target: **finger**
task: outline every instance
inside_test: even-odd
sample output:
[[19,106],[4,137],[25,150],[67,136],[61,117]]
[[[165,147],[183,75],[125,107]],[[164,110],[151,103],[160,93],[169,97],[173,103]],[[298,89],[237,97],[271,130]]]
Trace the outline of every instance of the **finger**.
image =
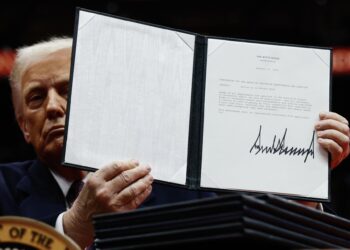
[[337,159],[340,157],[341,157],[343,151],[342,147],[335,142],[335,141],[328,139],[318,138],[318,141],[320,145],[328,151],[329,151],[332,157],[332,161]]
[[109,189],[114,191],[112,192],[114,193],[118,193],[139,179],[144,177],[145,176],[150,173],[151,169],[150,166],[146,165],[147,166],[139,166],[135,168],[124,171],[114,178],[107,183]]
[[319,118],[322,120],[331,119],[336,120],[345,124],[349,125],[349,124],[348,120],[344,117],[334,112],[322,112],[319,114]]
[[150,185],[146,190],[134,199],[129,202],[129,203],[119,209],[122,211],[129,211],[138,208],[147,198],[151,193],[152,191],[152,186]]
[[126,204],[130,202],[130,201],[134,199],[142,193],[150,186],[152,185],[153,179],[152,175],[149,174],[139,179],[134,183],[128,186],[124,189],[122,190],[118,194],[114,196],[119,201],[116,203]]
[[349,143],[349,136],[346,135],[336,130],[332,129],[328,129],[326,130],[318,131],[317,134],[318,138],[329,139],[333,140],[334,141],[341,146],[348,145]]
[[344,134],[348,136],[350,135],[349,130],[349,126],[343,123],[336,120],[330,119],[326,119],[328,120],[322,120],[317,122],[315,126],[315,129],[318,131],[322,130],[333,129],[339,131]]
[[134,160],[129,161],[123,162],[116,161],[109,164],[105,166],[99,170],[95,173],[95,177],[100,178],[106,181],[108,181],[112,179],[116,176],[117,176],[124,171],[135,168],[136,167],[139,165],[138,161]]
[[312,207],[312,208],[316,208],[320,205],[319,204],[318,202],[306,201],[301,200],[297,200],[295,201],[305,206]]

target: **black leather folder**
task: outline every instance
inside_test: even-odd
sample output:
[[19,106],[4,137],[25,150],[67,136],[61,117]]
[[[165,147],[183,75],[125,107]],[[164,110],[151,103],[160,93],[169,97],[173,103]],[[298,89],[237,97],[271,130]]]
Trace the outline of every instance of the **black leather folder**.
[[62,162],[65,166],[94,171],[103,167],[108,159],[131,159],[135,157],[142,163],[150,163],[155,181],[194,190],[206,190],[230,192],[271,193],[301,199],[329,202],[329,167],[328,156],[315,145],[314,120],[320,115],[315,110],[328,110],[330,102],[332,49],[325,48],[204,35],[85,9],[77,8],[72,50],[70,85],[67,103],[67,115]]

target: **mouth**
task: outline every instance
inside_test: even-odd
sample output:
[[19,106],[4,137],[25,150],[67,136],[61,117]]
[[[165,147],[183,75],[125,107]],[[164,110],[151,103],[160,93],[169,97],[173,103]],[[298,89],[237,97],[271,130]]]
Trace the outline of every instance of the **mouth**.
[[63,136],[64,134],[64,126],[57,126],[53,127],[47,132],[46,137],[47,140],[50,140],[54,138]]

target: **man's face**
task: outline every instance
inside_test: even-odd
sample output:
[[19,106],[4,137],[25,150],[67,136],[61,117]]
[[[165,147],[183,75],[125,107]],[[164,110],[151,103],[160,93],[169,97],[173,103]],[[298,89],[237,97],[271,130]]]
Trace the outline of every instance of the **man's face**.
[[71,49],[63,49],[53,53],[33,64],[24,72],[22,79],[21,93],[23,104],[23,115],[19,122],[27,142],[33,145],[38,157],[46,163],[57,164],[60,162],[64,133],[65,118],[68,90],[68,86],[70,67],[70,61]]

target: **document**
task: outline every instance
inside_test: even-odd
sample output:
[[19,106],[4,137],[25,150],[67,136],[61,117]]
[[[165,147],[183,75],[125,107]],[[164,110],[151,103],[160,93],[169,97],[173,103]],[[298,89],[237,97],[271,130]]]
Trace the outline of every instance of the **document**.
[[64,162],[70,163],[94,169],[102,167],[108,163],[115,160],[122,161],[133,159],[152,166],[152,174],[156,179],[186,185],[186,177],[187,159],[192,80],[192,74],[195,36],[183,33],[105,16],[85,11],[79,11],[79,18],[76,42],[72,81],[66,149]]
[[325,150],[321,149],[317,142],[314,125],[319,118],[319,112],[329,110],[330,51],[320,49],[234,41],[225,41],[217,39],[208,39],[208,49],[205,99],[201,186],[230,189],[257,190],[267,192],[288,193],[295,193],[301,196],[327,198],[328,194],[328,156]]
[[64,152],[62,160],[64,165],[91,170],[99,169],[111,161],[136,159],[152,167],[152,174],[156,180],[174,185],[186,186],[192,189],[200,189],[275,193],[291,197],[321,200],[329,200],[329,178],[328,153],[318,145],[314,127],[320,111],[328,111],[330,107],[330,78],[331,50],[326,48],[316,48],[262,42],[209,37],[77,8],[76,24],[72,56],[71,84],[67,113]]

